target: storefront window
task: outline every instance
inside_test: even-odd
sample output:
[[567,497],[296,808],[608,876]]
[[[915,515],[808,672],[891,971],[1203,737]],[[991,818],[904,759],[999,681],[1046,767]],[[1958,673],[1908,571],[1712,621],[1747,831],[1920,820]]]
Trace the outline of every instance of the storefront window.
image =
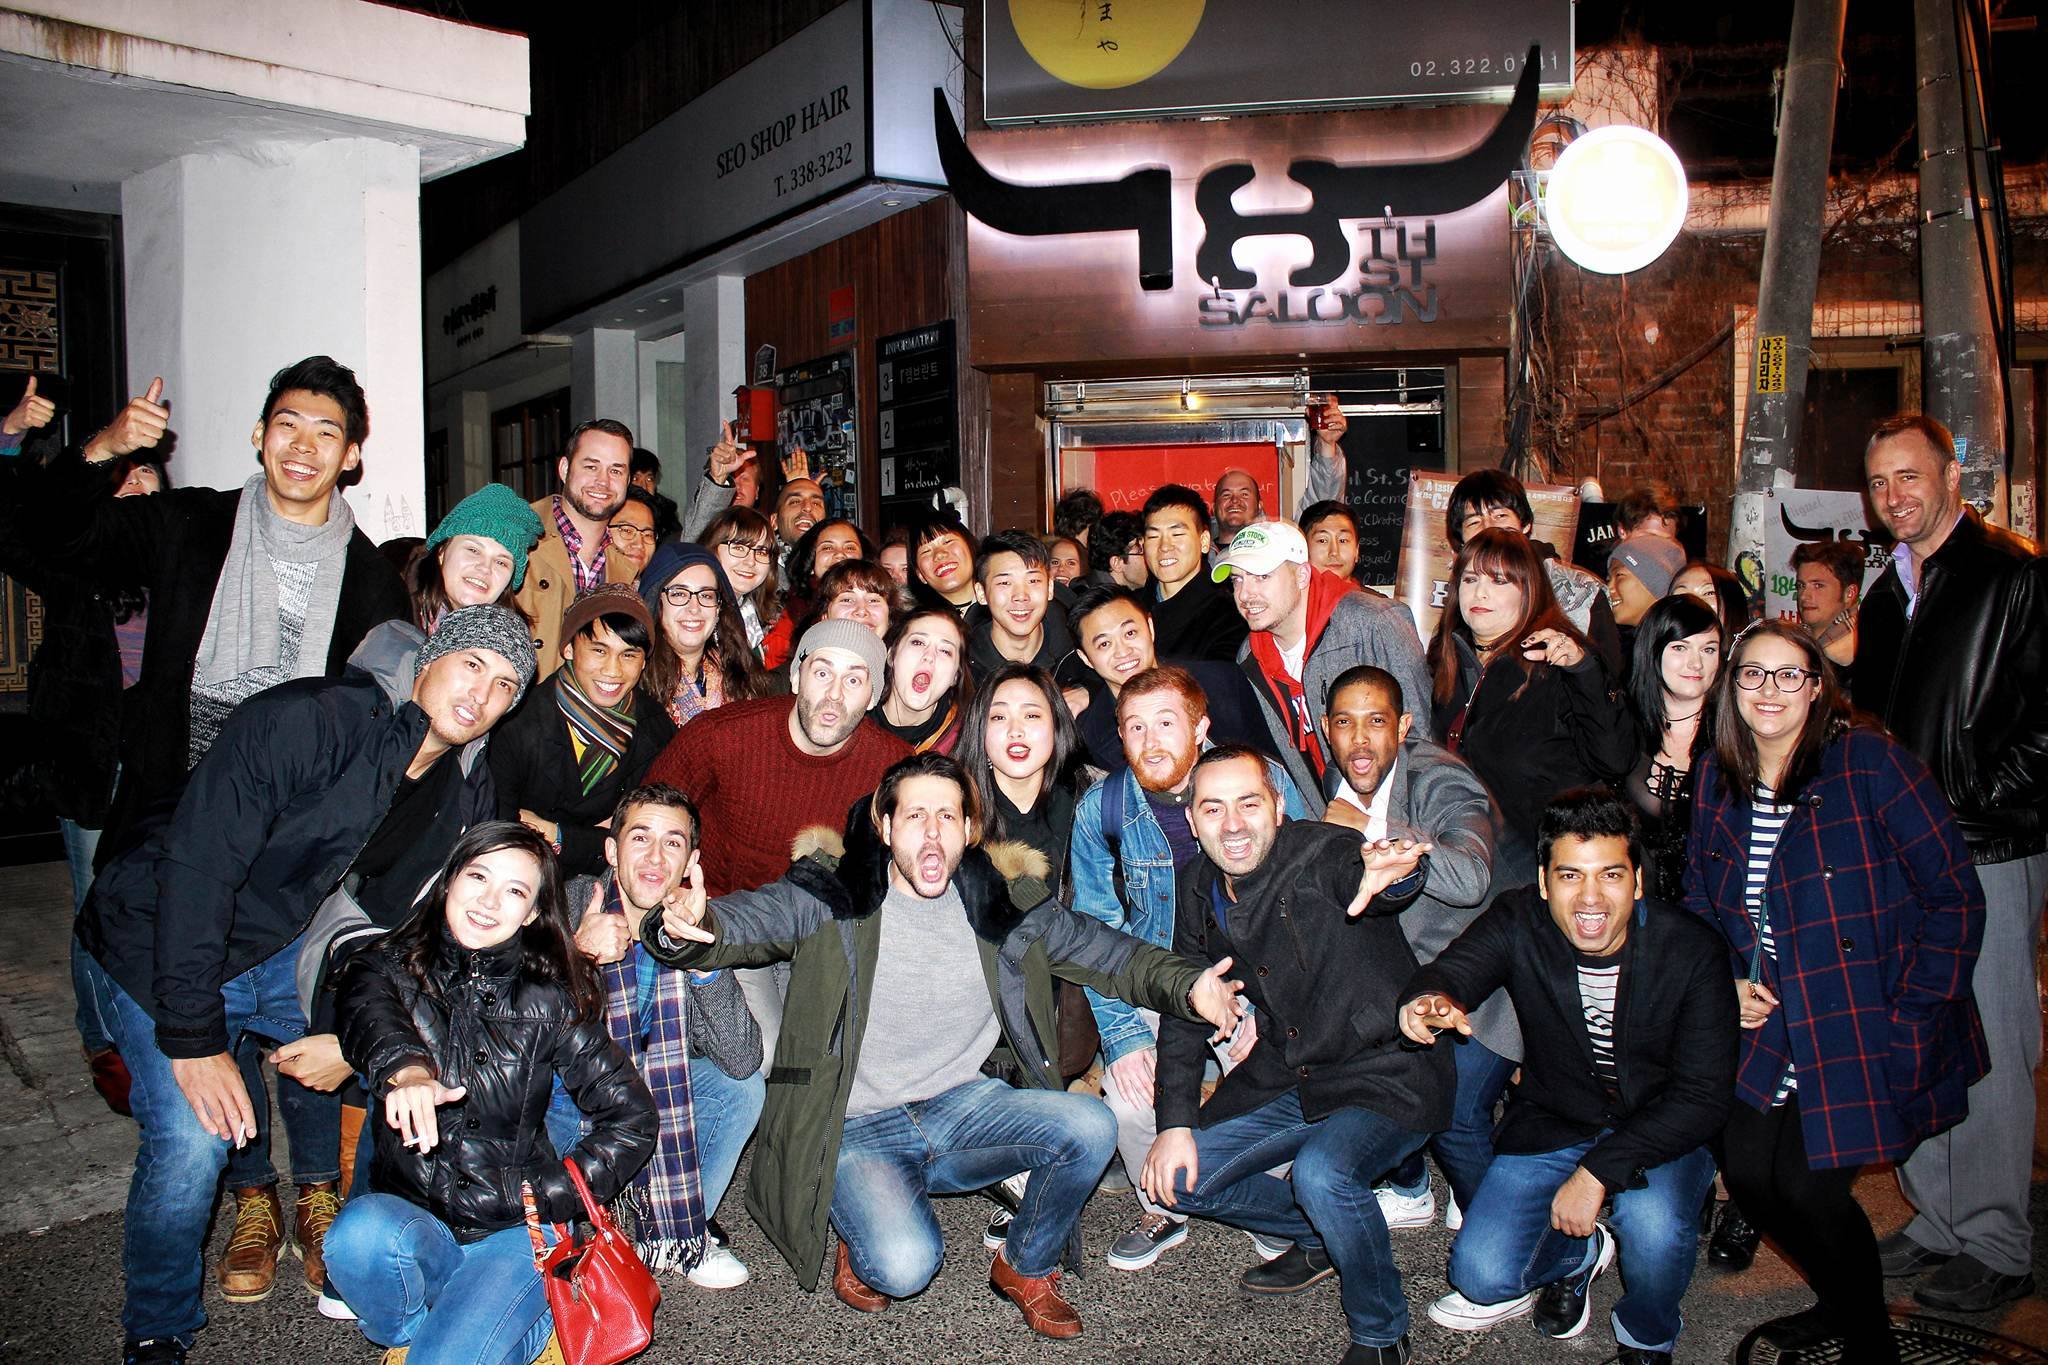
[[564,388],[524,403],[497,410],[493,415],[492,460],[493,480],[507,484],[526,499],[537,499],[554,490],[554,466],[569,429],[568,413],[571,390]]

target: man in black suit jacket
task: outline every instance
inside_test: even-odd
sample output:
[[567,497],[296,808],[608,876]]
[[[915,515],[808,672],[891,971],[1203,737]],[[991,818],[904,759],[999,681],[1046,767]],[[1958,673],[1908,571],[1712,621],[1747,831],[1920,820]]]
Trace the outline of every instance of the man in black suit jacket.
[[1733,1094],[1738,1028],[1723,942],[1709,926],[1677,909],[1641,900],[1641,853],[1634,815],[1626,801],[1602,789],[1581,789],[1553,800],[1538,826],[1538,885],[1506,894],[1410,981],[1399,1014],[1400,1030],[1416,1043],[1432,1044],[1442,1030],[1471,1034],[1465,1006],[1505,987],[1523,1032],[1523,1073],[1496,1136],[1496,1151],[1452,1250],[1449,1278],[1456,1292],[1431,1305],[1432,1320],[1457,1330],[1479,1330],[1532,1308],[1540,1331],[1557,1338],[1575,1337],[1588,1325],[1590,1285],[1614,1260],[1617,1236],[1597,1216],[1611,1198],[1627,1289],[1612,1314],[1621,1365],[1669,1365],[1695,1260],[1697,1215],[1715,1168],[1705,1143],[1722,1128]]
[[[1449,1120],[1454,1075],[1448,1053],[1405,1046],[1396,1025],[1399,990],[1416,965],[1397,914],[1419,892],[1425,843],[1382,840],[1363,845],[1355,830],[1313,822],[1284,822],[1266,760],[1249,748],[1222,745],[1196,763],[1189,818],[1204,855],[1176,877],[1175,951],[1198,962],[1234,964],[1258,1020],[1258,1040],[1205,1104],[1199,1096],[1209,1031],[1163,1020],[1154,1086],[1158,1134],[1143,1170],[1144,1188],[1153,1201],[1294,1245],[1277,1259],[1247,1271],[1240,1284],[1253,1293],[1290,1294],[1337,1274],[1351,1342],[1343,1365],[1407,1365],[1408,1306],[1373,1187],[1376,1179],[1417,1149]],[[1291,1180],[1267,1173],[1291,1160]]]

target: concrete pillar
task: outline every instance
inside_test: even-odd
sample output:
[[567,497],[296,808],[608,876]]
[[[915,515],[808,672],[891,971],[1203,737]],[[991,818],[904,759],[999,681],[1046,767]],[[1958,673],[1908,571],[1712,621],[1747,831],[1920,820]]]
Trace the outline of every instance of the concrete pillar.
[[177,440],[171,468],[177,484],[236,488],[258,469],[249,435],[259,422],[270,378],[278,369],[309,355],[325,353],[354,369],[369,399],[371,423],[359,484],[346,491],[358,522],[373,540],[424,533],[424,440],[418,194],[420,163],[417,149],[363,138],[321,142],[271,159],[240,155],[186,155],[129,178],[122,186],[128,365],[133,394],[162,374]]
[[744,277],[723,275],[687,284],[684,289],[684,333],[687,340],[684,405],[684,460],[688,489],[693,490],[703,472],[706,451],[718,441],[720,424],[734,414],[732,390],[749,380],[746,350]]
[[572,336],[572,384],[570,411],[572,425],[598,418],[614,419],[634,428],[636,441],[641,438],[637,426],[639,415],[639,358],[636,338],[630,330],[597,328]]

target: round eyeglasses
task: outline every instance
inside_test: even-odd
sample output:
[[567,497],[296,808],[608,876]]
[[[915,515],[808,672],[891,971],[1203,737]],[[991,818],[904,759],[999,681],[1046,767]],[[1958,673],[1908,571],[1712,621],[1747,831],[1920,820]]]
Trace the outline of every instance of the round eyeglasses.
[[699,607],[709,609],[717,607],[719,602],[718,588],[710,587],[693,590],[681,585],[672,585],[662,589],[661,596],[666,604],[680,608],[693,600]]
[[1744,665],[1734,670],[1734,682],[1746,691],[1756,691],[1762,688],[1766,679],[1774,680],[1778,691],[1787,694],[1799,693],[1810,680],[1817,680],[1821,675],[1814,671],[1796,667],[1787,667],[1771,670],[1755,665]]

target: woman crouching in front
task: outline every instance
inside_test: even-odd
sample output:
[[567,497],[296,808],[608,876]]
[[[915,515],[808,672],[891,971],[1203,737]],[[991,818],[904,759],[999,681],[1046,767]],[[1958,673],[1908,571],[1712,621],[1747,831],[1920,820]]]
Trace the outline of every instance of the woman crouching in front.
[[527,1365],[546,1345],[552,1324],[524,1217],[521,1184],[531,1182],[543,1223],[571,1223],[584,1212],[543,1123],[557,1075],[590,1125],[573,1154],[598,1200],[610,1201],[653,1153],[658,1121],[652,1095],[606,1031],[602,990],[591,963],[572,947],[555,857],[541,837],[513,821],[480,823],[461,837],[410,921],[352,960],[339,979],[338,1023],[343,1052],[372,1095],[376,1137],[367,1193],[349,1201],[327,1236],[328,1272],[374,1343],[409,1350],[408,1365]]

